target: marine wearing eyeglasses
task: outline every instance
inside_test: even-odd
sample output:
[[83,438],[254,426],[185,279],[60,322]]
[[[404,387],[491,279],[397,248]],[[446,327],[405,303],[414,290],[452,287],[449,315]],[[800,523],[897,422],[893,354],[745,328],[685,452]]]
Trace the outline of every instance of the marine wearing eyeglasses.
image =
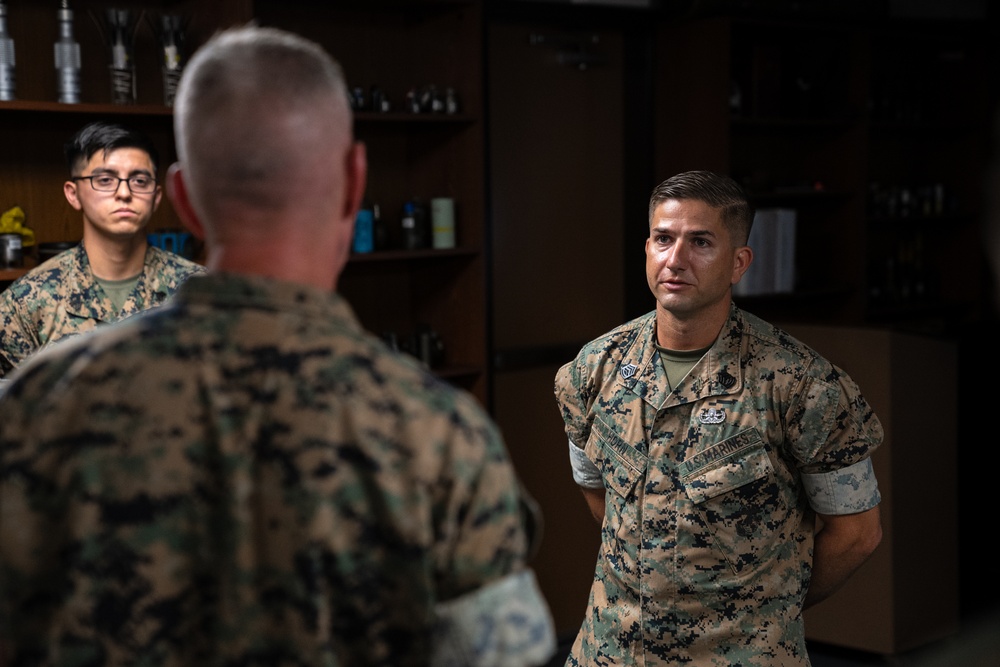
[[117,124],[95,122],[81,129],[65,147],[70,176],[63,185],[63,193],[71,207],[82,214],[81,243],[34,269],[0,294],[0,378],[7,374],[29,355],[48,344],[108,322],[117,321],[162,303],[190,275],[203,271],[201,266],[179,256],[148,245],[145,230],[163,195],[157,179],[158,151],[149,138],[138,132]]
[[137,174],[121,178],[111,173],[98,173],[88,176],[80,176],[72,177],[71,180],[76,181],[85,180],[89,181],[94,190],[101,192],[117,192],[122,183],[126,183],[130,192],[134,194],[151,194],[155,192],[158,186],[155,178],[148,174]]

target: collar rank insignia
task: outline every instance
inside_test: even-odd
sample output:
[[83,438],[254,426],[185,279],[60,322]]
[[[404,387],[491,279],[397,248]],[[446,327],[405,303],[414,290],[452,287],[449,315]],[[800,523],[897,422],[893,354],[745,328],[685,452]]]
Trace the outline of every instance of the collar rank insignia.
[[635,364],[631,363],[627,363],[620,368],[620,373],[623,379],[628,379],[634,376],[638,368]]
[[710,408],[704,408],[699,415],[699,421],[704,424],[717,424],[721,423],[725,420],[726,414],[724,409]]
[[725,370],[718,373],[717,378],[720,384],[726,389],[731,389],[736,383],[736,378],[730,374]]

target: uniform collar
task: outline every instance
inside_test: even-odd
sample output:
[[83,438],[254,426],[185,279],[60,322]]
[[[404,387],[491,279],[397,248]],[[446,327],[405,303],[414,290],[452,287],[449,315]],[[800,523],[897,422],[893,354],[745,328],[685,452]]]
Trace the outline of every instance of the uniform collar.
[[275,311],[306,312],[324,319],[353,323],[357,321],[350,306],[342,297],[331,290],[322,290],[314,287],[257,276],[231,273],[212,272],[191,277],[180,286],[175,298],[190,303],[208,304],[219,307],[241,307]]
[[618,382],[624,387],[639,396],[657,410],[674,405],[697,401],[708,397],[739,393],[742,389],[743,377],[740,361],[740,351],[743,345],[744,319],[742,311],[733,304],[727,321],[713,345],[672,393],[655,344],[655,311],[643,324],[643,335],[639,336],[636,343],[640,348],[626,353],[619,370]]
[[82,240],[70,253],[68,259],[73,264],[71,273],[77,282],[67,299],[66,308],[69,313],[78,317],[105,322],[117,319],[117,313],[111,312],[109,299],[95,278]]
[[65,307],[70,314],[86,319],[91,319],[101,322],[111,322],[138,313],[162,302],[168,295],[159,284],[155,277],[164,267],[164,252],[147,245],[144,257],[143,267],[133,291],[126,300],[121,313],[111,311],[111,301],[94,276],[83,241],[68,253],[68,260],[72,266],[72,273],[76,282]]

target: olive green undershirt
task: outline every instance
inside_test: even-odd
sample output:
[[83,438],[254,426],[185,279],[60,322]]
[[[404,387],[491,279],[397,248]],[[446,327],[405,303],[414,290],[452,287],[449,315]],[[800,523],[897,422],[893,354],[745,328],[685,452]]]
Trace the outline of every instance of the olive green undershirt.
[[132,292],[137,284],[141,273],[129,278],[118,280],[107,280],[95,276],[96,281],[109,298],[112,304],[114,313],[120,313],[128,297]]
[[671,391],[679,384],[697,362],[701,359],[711,346],[702,349],[690,351],[675,351],[656,345],[662,363],[667,376],[668,384]]

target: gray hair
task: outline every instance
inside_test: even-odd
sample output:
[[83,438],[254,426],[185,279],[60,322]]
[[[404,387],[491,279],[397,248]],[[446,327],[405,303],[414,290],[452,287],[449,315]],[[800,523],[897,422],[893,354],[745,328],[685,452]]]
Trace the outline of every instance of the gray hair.
[[352,142],[351,114],[344,77],[340,66],[320,45],[287,31],[248,25],[219,32],[194,54],[182,77],[175,101],[175,130],[179,160],[187,175],[193,202],[205,211],[214,212],[227,201],[267,208],[283,205],[298,181],[323,157]]

